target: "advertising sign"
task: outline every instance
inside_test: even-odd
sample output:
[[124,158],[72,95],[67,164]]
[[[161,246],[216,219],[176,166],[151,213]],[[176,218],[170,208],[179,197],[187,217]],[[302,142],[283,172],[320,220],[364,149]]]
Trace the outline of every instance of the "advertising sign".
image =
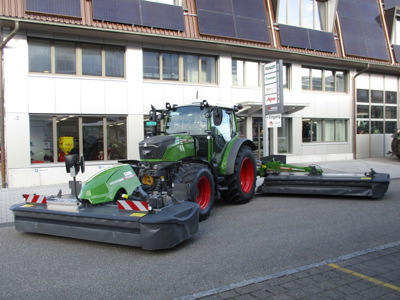
[[283,113],[284,109],[283,102],[283,79],[282,74],[283,64],[282,59],[268,64],[264,64],[264,71],[263,100],[265,107],[265,115],[272,114]]
[[266,117],[266,120],[267,128],[281,127],[282,122],[281,121],[282,119],[281,114],[275,114],[271,115],[267,115]]

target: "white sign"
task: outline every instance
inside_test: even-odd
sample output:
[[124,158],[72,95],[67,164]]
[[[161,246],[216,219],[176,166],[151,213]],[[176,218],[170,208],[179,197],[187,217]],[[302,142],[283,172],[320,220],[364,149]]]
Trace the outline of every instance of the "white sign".
[[281,127],[281,121],[282,119],[281,114],[271,114],[266,116],[266,120],[267,128]]
[[281,60],[262,65],[264,70],[263,82],[263,104],[265,107],[265,114],[274,114],[283,112],[283,91],[282,86],[283,84],[282,79],[283,73],[282,75],[283,64]]

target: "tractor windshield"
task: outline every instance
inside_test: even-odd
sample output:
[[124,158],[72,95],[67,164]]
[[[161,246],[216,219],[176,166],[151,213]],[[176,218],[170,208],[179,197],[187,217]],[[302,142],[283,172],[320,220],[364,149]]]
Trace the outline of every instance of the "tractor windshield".
[[206,110],[202,109],[198,106],[187,106],[183,107],[179,107],[174,111],[170,110],[167,117],[166,128],[166,134],[179,134],[202,135],[206,134],[208,120],[205,116]]

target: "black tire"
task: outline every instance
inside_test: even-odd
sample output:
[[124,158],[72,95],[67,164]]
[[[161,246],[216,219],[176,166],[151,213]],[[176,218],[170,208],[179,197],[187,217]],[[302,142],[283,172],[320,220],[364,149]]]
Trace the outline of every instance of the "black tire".
[[249,202],[253,197],[255,189],[256,181],[256,163],[253,152],[252,152],[250,147],[246,146],[242,146],[239,150],[235,161],[234,174],[226,176],[225,182],[228,189],[224,191],[221,191],[221,196],[224,201],[231,204],[244,204]]
[[183,164],[179,169],[175,176],[174,183],[182,183],[188,185],[189,188],[187,201],[190,201],[198,203],[200,207],[200,211],[199,216],[200,221],[207,219],[209,216],[215,201],[215,185],[212,174],[208,167],[204,165],[200,164]]
[[393,139],[391,145],[392,153],[395,155],[399,158],[400,158],[400,140],[396,139]]

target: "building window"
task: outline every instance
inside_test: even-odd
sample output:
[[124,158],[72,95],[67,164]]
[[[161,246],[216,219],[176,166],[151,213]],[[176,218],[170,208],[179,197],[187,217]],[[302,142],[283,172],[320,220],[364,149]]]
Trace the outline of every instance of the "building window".
[[65,42],[28,39],[29,65],[29,72],[40,73],[61,74],[85,76],[118,77],[125,77],[125,48],[121,47],[115,47],[99,45]]
[[343,119],[302,119],[302,143],[319,142],[347,142],[347,120]]
[[398,16],[396,15],[395,21],[393,25],[392,40],[392,44],[399,45],[400,45],[400,16]]
[[51,43],[48,41],[29,41],[29,71],[34,72],[51,73]]
[[313,0],[279,0],[278,9],[278,23],[318,30],[327,30],[327,1]]
[[310,68],[306,67],[302,67],[301,71],[302,85],[303,90],[323,91],[334,92],[341,92],[343,93],[347,91],[346,86],[347,77],[347,73],[343,71],[323,69]]
[[357,89],[357,134],[392,134],[396,127],[397,123],[397,92],[376,90]]
[[118,116],[100,117],[102,116],[60,116],[30,115],[31,158],[31,163],[42,163],[61,162],[65,161],[65,156],[71,154],[83,154],[87,161],[126,159],[127,144],[126,123],[126,117]]
[[143,50],[143,78],[146,79],[197,83],[216,84],[217,80],[216,69],[217,60],[216,57],[210,56],[201,56],[193,54],[183,54],[171,52],[165,52],[149,50]]
[[291,119],[289,118],[282,118],[282,122],[281,127],[278,127],[278,153],[291,153],[291,142],[290,144],[291,137],[290,132],[291,134]]
[[232,82],[234,86],[242,86],[255,87],[259,87],[259,62],[246,61],[238,59],[232,59]]

